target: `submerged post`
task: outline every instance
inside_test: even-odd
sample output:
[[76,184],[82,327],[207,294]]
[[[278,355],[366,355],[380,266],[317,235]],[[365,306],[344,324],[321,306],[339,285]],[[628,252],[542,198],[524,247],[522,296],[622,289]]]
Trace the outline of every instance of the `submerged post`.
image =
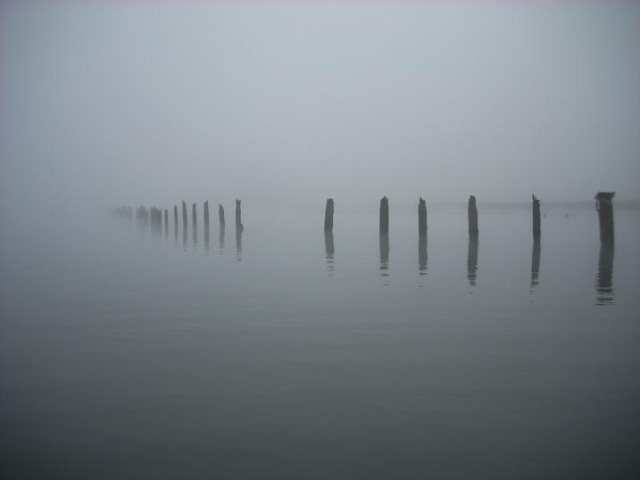
[[533,235],[534,241],[539,241],[541,236],[541,228],[540,205],[540,200],[532,193],[532,213],[533,231]]
[[389,210],[388,199],[385,195],[380,201],[379,223],[380,235],[387,235],[389,230]]
[[425,200],[420,197],[419,201],[418,212],[418,220],[419,236],[422,237],[426,236],[427,232],[427,213],[426,204]]
[[235,220],[236,226],[236,230],[241,231],[243,230],[243,225],[241,219],[241,200],[236,199]]
[[479,233],[478,226],[478,215],[475,196],[471,195],[468,202],[468,222],[469,236],[473,237],[477,237]]
[[598,192],[595,197],[596,201],[596,209],[599,215],[600,237],[600,241],[604,243],[613,243],[614,235],[613,206],[611,202],[616,192]]
[[334,204],[333,199],[329,198],[326,202],[325,214],[324,225],[324,232],[332,232],[333,228]]

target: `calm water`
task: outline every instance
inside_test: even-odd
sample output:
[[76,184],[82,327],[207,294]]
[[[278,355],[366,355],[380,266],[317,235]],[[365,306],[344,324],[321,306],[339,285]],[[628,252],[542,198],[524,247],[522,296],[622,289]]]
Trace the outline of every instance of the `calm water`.
[[616,209],[616,249],[600,249],[595,210],[552,211],[543,219],[541,245],[532,244],[529,209],[480,210],[480,242],[468,242],[465,211],[430,209],[428,241],[419,242],[415,214],[392,212],[389,239],[378,237],[377,213],[336,214],[334,236],[322,235],[322,214],[258,215],[246,204],[243,219],[246,231],[238,238],[231,217],[223,236],[214,220],[207,242],[201,222],[195,240],[192,230],[155,235],[115,218],[71,219],[34,226],[28,217],[2,232],[0,383],[1,478],[85,479],[146,478],[295,479],[640,478],[640,212]]

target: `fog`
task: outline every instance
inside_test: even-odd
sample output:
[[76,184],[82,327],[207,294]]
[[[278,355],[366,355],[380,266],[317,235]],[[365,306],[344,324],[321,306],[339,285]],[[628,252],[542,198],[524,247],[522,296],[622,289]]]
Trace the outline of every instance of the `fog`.
[[376,208],[379,197],[389,195],[392,204],[416,204],[419,196],[434,202],[465,202],[471,193],[481,202],[527,201],[534,192],[544,201],[590,200],[598,190],[616,190],[618,199],[637,200],[640,175],[640,10],[637,2],[569,2],[565,4],[497,1],[476,5],[469,2],[351,2],[326,5],[313,2],[160,2],[3,2],[0,8],[0,145],[2,213],[50,211],[60,206],[96,208],[145,204],[168,208],[179,201],[224,203],[230,208],[235,197],[251,205],[315,205],[321,213],[325,198],[334,196],[337,205],[366,204]]

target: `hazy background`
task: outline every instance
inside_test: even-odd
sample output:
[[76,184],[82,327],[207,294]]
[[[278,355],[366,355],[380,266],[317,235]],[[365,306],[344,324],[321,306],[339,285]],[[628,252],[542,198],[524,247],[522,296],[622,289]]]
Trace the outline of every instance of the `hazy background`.
[[485,201],[527,201],[533,191],[544,200],[590,200],[598,190],[616,190],[618,200],[639,200],[640,160],[640,8],[638,2],[459,2],[350,2],[326,5],[314,2],[87,2],[4,2],[0,6],[0,122],[1,212],[50,210],[58,204],[94,207],[142,203],[169,207],[180,200],[230,202],[237,197],[254,204],[260,202],[323,206],[325,197],[334,196],[337,204],[376,204],[381,195],[390,195],[393,204],[415,203],[418,196],[435,201],[465,202],[470,193]]

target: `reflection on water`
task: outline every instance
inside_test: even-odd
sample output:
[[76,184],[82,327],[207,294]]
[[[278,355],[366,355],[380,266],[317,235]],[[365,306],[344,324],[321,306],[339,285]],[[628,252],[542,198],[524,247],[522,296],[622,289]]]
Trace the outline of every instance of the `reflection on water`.
[[389,253],[390,249],[389,242],[389,234],[381,234],[379,243],[380,249],[380,269],[382,277],[389,277]]
[[531,269],[531,273],[530,290],[532,291],[539,283],[539,277],[541,254],[541,242],[538,240],[534,240],[532,251]]
[[334,244],[334,237],[332,231],[326,231],[324,232],[326,260],[327,270],[329,275],[333,275],[334,267],[334,255],[335,251]]
[[427,271],[427,235],[419,235],[418,253],[418,257],[419,271],[420,275],[426,275]]
[[613,275],[614,246],[612,242],[602,242],[600,249],[596,282],[596,287],[597,293],[596,300],[596,304],[603,306],[614,304],[614,295],[612,279]]
[[478,236],[470,236],[469,239],[468,249],[467,264],[467,274],[469,285],[473,287],[476,283],[478,263]]
[[242,239],[243,229],[241,228],[236,228],[236,257],[237,261],[241,261],[242,259]]
[[222,255],[224,253],[225,233],[225,225],[223,222],[220,226],[219,237],[220,254]]

